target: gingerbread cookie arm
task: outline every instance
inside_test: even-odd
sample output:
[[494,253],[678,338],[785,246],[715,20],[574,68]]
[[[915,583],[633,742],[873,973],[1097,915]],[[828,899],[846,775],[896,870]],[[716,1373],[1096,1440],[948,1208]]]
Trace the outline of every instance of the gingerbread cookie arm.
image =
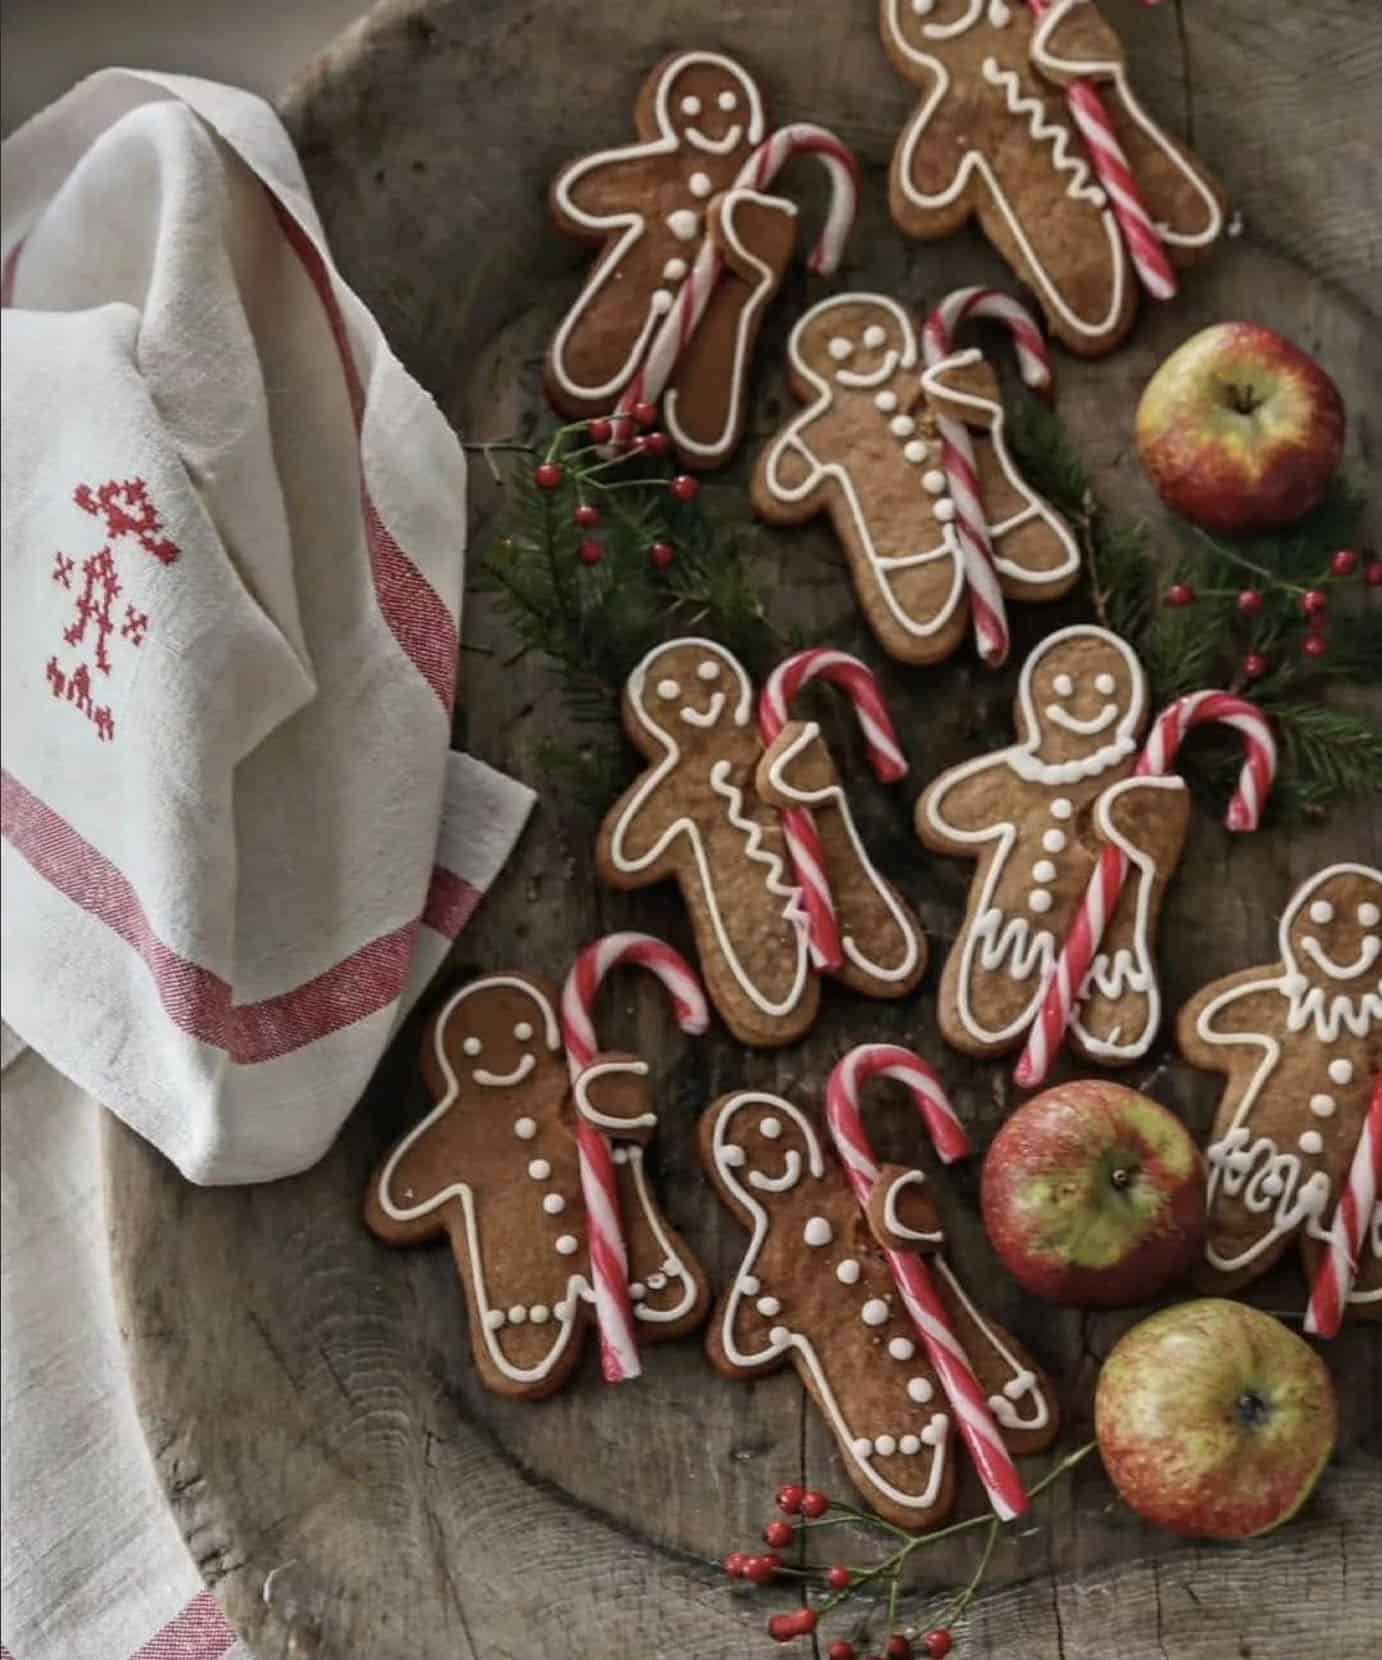
[[915,810],[915,829],[920,840],[932,850],[972,859],[979,856],[977,845],[999,840],[1011,829],[1012,811],[1009,793],[1016,781],[1008,764],[1006,750],[970,760],[942,773],[923,793]]
[[814,452],[805,435],[821,413],[821,406],[817,405],[803,411],[762,451],[755,466],[750,491],[755,510],[770,522],[787,524],[805,522],[825,509],[831,484],[827,469]]
[[703,1322],[710,1300],[710,1287],[703,1267],[662,1211],[648,1176],[643,1148],[634,1144],[614,1148],[621,1210],[626,1225],[631,1297],[643,1342],[669,1341],[689,1333]]
[[987,1403],[1006,1446],[1016,1456],[1041,1451],[1054,1441],[1061,1423],[1054,1384],[1021,1345],[999,1325],[982,1314],[964,1290],[947,1262],[938,1256],[934,1263],[937,1289],[958,1338],[988,1398]]

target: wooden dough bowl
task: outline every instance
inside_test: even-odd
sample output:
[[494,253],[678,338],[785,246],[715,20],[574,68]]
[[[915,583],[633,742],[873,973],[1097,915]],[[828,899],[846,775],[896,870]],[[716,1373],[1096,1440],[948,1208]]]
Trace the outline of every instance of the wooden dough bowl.
[[[112,1119],[107,1143],[114,1259],[142,1420],[166,1491],[198,1564],[260,1660],[491,1660],[522,1656],[728,1660],[770,1653],[765,1620],[792,1592],[732,1592],[714,1562],[756,1539],[782,1480],[848,1490],[832,1439],[791,1371],[750,1386],[718,1379],[695,1338],[650,1352],[640,1385],[604,1388],[590,1354],[564,1393],[538,1407],[500,1401],[478,1388],[449,1252],[385,1250],[359,1222],[362,1186],[381,1149],[422,1112],[414,1020],[329,1157],[308,1175],[260,1188],[198,1191]],[[885,162],[914,97],[883,58],[872,1],[614,0],[387,0],[335,44],[282,103],[343,273],[379,317],[401,357],[470,440],[530,431],[539,420],[541,347],[575,288],[586,256],[548,227],[543,196],[559,165],[582,150],[625,140],[641,76],[669,48],[710,45],[738,54],[761,79],[772,120],[820,120],[857,149],[865,168],[862,214],[842,281],[922,305],[964,282],[1013,283],[978,235],[908,246],[885,218]],[[1120,516],[1154,510],[1132,454],[1131,411],[1151,369],[1192,330],[1226,317],[1276,325],[1325,360],[1351,409],[1350,467],[1359,479],[1378,450],[1376,87],[1382,83],[1382,18],[1351,0],[1221,0],[1148,10],[1130,0],[1105,0],[1154,114],[1194,143],[1224,180],[1245,225],[1105,362],[1058,357],[1059,409]],[[1328,1349],[1344,1408],[1338,1453],[1309,1509],[1278,1535],[1237,1548],[1190,1547],[1137,1523],[1091,1458],[998,1547],[989,1586],[962,1631],[965,1660],[1261,1660],[1382,1653],[1382,1333],[1352,1329]],[[941,768],[1005,740],[1016,668],[1032,642],[1088,611],[1079,597],[1057,608],[1018,608],[1011,667],[981,671],[968,647],[937,670],[882,669],[914,776],[893,792],[874,785],[837,698],[820,697],[871,842],[924,919],[934,959],[920,993],[894,1008],[831,991],[810,1040],[781,1054],[748,1054],[722,1033],[688,1047],[652,985],[628,981],[601,1014],[606,1042],[665,1057],[655,1163],[671,1215],[723,1285],[744,1238],[694,1166],[693,1116],[725,1088],[760,1085],[817,1104],[829,1065],[851,1041],[901,1037],[938,1062],[981,1145],[1013,1105],[1008,1066],[966,1062],[936,1036],[934,986],[970,880],[970,866],[924,856],[908,831],[915,791]],[[1334,858],[1382,854],[1377,812],[1340,811],[1322,828],[1232,839],[1201,803],[1161,927],[1164,986],[1171,1009],[1211,977],[1273,957],[1274,914],[1299,879]],[[589,839],[553,789],[458,949],[458,972],[524,967],[559,976],[582,941],[629,924],[687,945],[685,918],[671,891],[616,897],[584,877]],[[1082,1316],[1025,1301],[997,1266],[976,1217],[977,1160],[939,1182],[956,1261],[973,1289],[1058,1378],[1068,1417],[1062,1448],[1086,1440],[1097,1365],[1135,1315]],[[468,604],[460,742],[544,790],[536,747],[563,720],[552,674],[534,655],[524,658],[484,597]],[[854,608],[837,549],[823,524],[755,539],[775,617],[881,661]],[[790,404],[781,366],[789,321],[828,285],[795,270],[775,307],[758,356],[752,431],[736,465],[709,485],[711,506],[747,520],[746,465]],[[1166,1041],[1130,1076],[1206,1131],[1218,1083],[1179,1064]],[[973,1535],[919,1553],[908,1619],[921,1623],[973,1567]],[[499,497],[477,459],[471,542],[484,545]],[[1301,1308],[1300,1277],[1285,1269],[1253,1293],[1266,1308]],[[900,1100],[877,1111],[900,1149],[916,1142]],[[792,192],[819,215],[821,176],[803,163]],[[983,1503],[967,1473],[957,1515]]]

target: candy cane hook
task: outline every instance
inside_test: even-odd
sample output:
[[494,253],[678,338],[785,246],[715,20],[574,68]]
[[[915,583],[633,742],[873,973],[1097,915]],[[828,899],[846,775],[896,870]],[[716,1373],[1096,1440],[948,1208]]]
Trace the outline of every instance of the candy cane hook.
[[[938,1375],[997,1516],[1006,1520],[1024,1512],[1028,1503],[1024,1485],[994,1423],[985,1393],[957,1337],[925,1263],[914,1253],[887,1248],[884,1253],[902,1301]],[[924,1118],[939,1155],[946,1163],[970,1153],[971,1146],[935,1072],[914,1053],[894,1045],[874,1044],[852,1049],[834,1068],[827,1083],[826,1108],[830,1131],[851,1188],[865,1211],[881,1173],[860,1114],[860,1091],[869,1080],[885,1075],[905,1083]]]
[[[641,1374],[628,1276],[627,1249],[620,1220],[617,1181],[607,1138],[577,1113],[576,1132],[597,1321],[600,1337],[603,1375],[609,1383],[634,1379]],[[651,971],[669,992],[679,1027],[692,1035],[706,1031],[710,1017],[699,979],[681,955],[661,941],[637,932],[611,934],[583,949],[566,978],[560,1001],[560,1020],[573,1086],[596,1056],[598,1045],[592,1019],[593,1002],[604,978],[616,966],[634,963]]]
[[1382,1192],[1382,1075],[1375,1082],[1367,1116],[1353,1157],[1347,1181],[1337,1204],[1325,1253],[1313,1283],[1305,1323],[1305,1331],[1326,1339],[1335,1337],[1340,1330],[1357,1273],[1359,1257]]

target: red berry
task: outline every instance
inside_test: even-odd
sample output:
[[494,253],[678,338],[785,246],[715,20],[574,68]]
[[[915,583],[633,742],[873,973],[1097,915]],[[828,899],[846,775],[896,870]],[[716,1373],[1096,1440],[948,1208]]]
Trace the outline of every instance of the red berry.
[[1244,615],[1255,616],[1262,611],[1265,603],[1263,594],[1259,590],[1245,589],[1238,594],[1236,602],[1237,610]]
[[[657,541],[652,544],[649,550],[650,561],[656,569],[666,569],[675,559],[675,548],[665,541]],[[795,1492],[799,1495],[803,1489],[798,1487],[792,1488],[783,1488],[781,1492]],[[781,1505],[781,1494],[778,1503]]]
[[597,445],[602,445],[608,442],[612,435],[612,424],[608,419],[598,418],[587,422],[586,433],[587,437],[590,442]]
[[549,491],[555,489],[561,484],[563,477],[563,469],[555,463],[550,461],[539,464],[534,475],[534,481],[538,488]]
[[750,1559],[744,1552],[735,1552],[725,1557],[723,1565],[725,1573],[732,1578],[738,1578],[743,1577],[745,1568]]
[[1301,598],[1301,608],[1306,616],[1313,617],[1326,611],[1329,603],[1328,595],[1322,590],[1310,589]]
[[1328,650],[1327,638],[1321,633],[1311,633],[1302,643],[1302,652],[1309,658],[1318,660],[1326,655]]
[[574,510],[573,517],[574,524],[582,528],[592,528],[598,525],[601,520],[600,510],[595,505],[583,503]]
[[1165,603],[1171,607],[1180,608],[1188,606],[1194,602],[1196,596],[1194,588],[1189,583],[1176,583],[1167,590],[1165,597]]
[[1331,562],[1331,573],[1340,577],[1352,576],[1357,569],[1359,562],[1359,555],[1351,550],[1340,550],[1333,555]]
[[943,1660],[951,1651],[953,1643],[950,1631],[943,1629],[936,1629],[927,1633],[923,1640],[924,1652],[928,1660]]
[[[800,1484],[787,1484],[780,1488],[776,1496],[777,1507],[785,1514],[794,1515],[800,1512],[805,1490]],[[651,551],[654,562],[658,562],[658,549],[665,549],[670,556],[672,551],[669,545],[664,543],[655,543]]]
[[789,1614],[780,1614],[772,1616],[768,1623],[768,1631],[773,1640],[780,1643],[785,1643],[792,1640],[797,1634],[795,1615]]
[[671,480],[669,488],[673,496],[680,502],[689,503],[699,494],[701,486],[698,480],[688,475],[682,474],[675,477]]
[[851,1570],[845,1565],[832,1565],[828,1570],[826,1576],[827,1584],[831,1590],[840,1591],[848,1588],[852,1580]]
[[808,1490],[802,1495],[801,1508],[801,1513],[809,1519],[818,1519],[830,1509],[830,1501],[828,1497],[817,1490]]
[[1373,560],[1366,565],[1364,575],[1366,584],[1371,587],[1377,587],[1382,586],[1382,560]]
[[770,1553],[749,1558],[743,1571],[743,1576],[753,1584],[762,1586],[772,1583],[776,1577],[778,1566],[778,1559]]
[[784,1548],[792,1542],[794,1531],[790,1523],[780,1520],[774,1520],[767,1523],[763,1530],[763,1538],[768,1545],[777,1548]]
[[1256,680],[1262,678],[1268,671],[1270,666],[1267,658],[1259,653],[1250,653],[1243,661],[1240,672],[1245,680]]
[[643,436],[637,440],[636,447],[644,453],[659,459],[666,455],[670,449],[671,441],[666,433],[659,431],[653,431]]
[[856,1651],[852,1643],[842,1638],[831,1643],[827,1651],[827,1660],[856,1660]]
[[889,1637],[884,1648],[885,1660],[912,1660],[913,1651],[911,1644],[907,1638],[899,1633]]
[[598,565],[604,559],[604,546],[598,539],[588,538],[581,541],[578,548],[578,556],[583,563],[589,566]]
[[654,404],[645,401],[635,402],[630,412],[634,420],[640,427],[649,428],[654,424],[657,418],[657,409]]

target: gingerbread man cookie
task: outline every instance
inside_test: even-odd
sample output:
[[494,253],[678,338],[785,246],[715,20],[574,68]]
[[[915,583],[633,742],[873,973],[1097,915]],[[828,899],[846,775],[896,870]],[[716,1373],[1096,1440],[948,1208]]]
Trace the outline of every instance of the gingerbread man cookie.
[[[942,1521],[954,1501],[957,1432],[939,1379],[899,1302],[883,1249],[936,1251],[944,1239],[921,1170],[886,1167],[867,1219],[809,1115],[777,1096],[744,1090],[721,1098],[701,1118],[701,1160],[720,1196],[751,1235],[742,1263],[712,1314],[706,1345],[712,1364],[728,1377],[751,1379],[793,1363],[836,1436],[850,1478],[871,1507],[897,1525],[920,1530]],[[1023,1349],[976,1308],[939,1254],[930,1262],[950,1324],[986,1392],[1004,1444],[1015,1454],[1039,1451],[1053,1442],[1059,1426],[1052,1386]]]
[[[1360,864],[1337,864],[1314,875],[1298,889],[1280,918],[1278,962],[1233,974],[1208,985],[1179,1013],[1178,1040],[1189,1063],[1227,1076],[1207,1156],[1210,1168],[1207,1262],[1216,1285],[1229,1290],[1262,1274],[1297,1240],[1312,1274],[1327,1240],[1382,1063],[1382,871]],[[1382,1210],[1375,1207],[1345,1311],[1353,1317],[1382,1318]]]
[[1162,299],[1175,290],[1171,266],[1192,263],[1225,228],[1219,188],[1196,158],[1149,119],[1128,84],[1123,48],[1090,0],[881,0],[881,37],[897,69],[924,94],[921,106],[898,140],[891,171],[890,204],[896,224],[908,235],[929,240],[952,234],[973,216],[1020,278],[1035,290],[1054,334],[1075,353],[1093,357],[1110,351],[1133,325],[1139,280]]
[[[593,1299],[570,1089],[552,989],[536,978],[508,973],[480,978],[455,994],[428,1025],[423,1039],[423,1074],[438,1105],[393,1148],[366,1192],[365,1219],[372,1232],[391,1245],[408,1246],[448,1235],[468,1304],[472,1347],[480,1378],[494,1393],[534,1400],[558,1390],[579,1359]],[[703,1270],[660,1211],[632,1148],[614,1149],[640,1336],[647,1342],[675,1338],[699,1325],[709,1297]],[[610,1088],[591,1076],[584,1103],[601,1128],[623,1122],[634,1137],[650,1123],[647,1088],[630,1088],[630,1066],[610,1067]]]
[[1079,625],[1055,633],[1030,654],[1022,670],[1015,709],[1020,742],[947,770],[927,788],[916,808],[917,834],[933,850],[979,861],[964,921],[944,968],[939,1020],[946,1039],[964,1052],[991,1057],[1021,1046],[1103,847],[1111,842],[1128,857],[1130,873],[1093,961],[1070,1029],[1074,1043],[1087,1057],[1107,1065],[1128,1064],[1145,1052],[1159,1024],[1161,1008],[1152,949],[1163,891],[1182,850],[1190,805],[1179,777],[1133,777],[1138,739],[1146,726],[1146,681],[1141,665],[1125,642],[1101,628]]
[[957,649],[969,625],[970,599],[952,495],[942,463],[937,417],[950,414],[969,429],[998,583],[1005,594],[1021,600],[1053,600],[1068,592],[1079,576],[1079,551],[1073,535],[1053,509],[1022,480],[1006,448],[997,380],[975,352],[960,353],[923,372],[916,333],[904,308],[882,295],[855,293],[833,297],[811,308],[795,326],[788,346],[792,389],[808,406],[771,441],[759,458],[751,488],[755,510],[772,523],[797,523],[827,511],[846,552],[861,606],[885,650],[902,662],[937,662]]

